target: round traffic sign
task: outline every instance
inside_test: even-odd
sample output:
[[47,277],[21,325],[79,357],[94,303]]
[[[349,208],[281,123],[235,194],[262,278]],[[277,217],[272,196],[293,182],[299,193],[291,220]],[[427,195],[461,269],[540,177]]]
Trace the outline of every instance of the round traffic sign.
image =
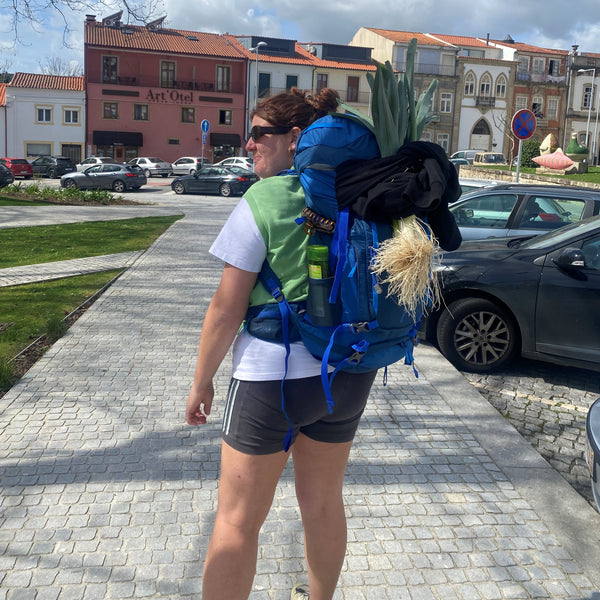
[[203,119],[201,123],[201,129],[204,133],[208,133],[210,125],[209,126],[209,122],[207,119]]
[[536,118],[533,112],[527,109],[523,109],[518,111],[517,111],[513,117],[511,127],[514,134],[517,138],[522,140],[527,139],[532,136],[536,128]]

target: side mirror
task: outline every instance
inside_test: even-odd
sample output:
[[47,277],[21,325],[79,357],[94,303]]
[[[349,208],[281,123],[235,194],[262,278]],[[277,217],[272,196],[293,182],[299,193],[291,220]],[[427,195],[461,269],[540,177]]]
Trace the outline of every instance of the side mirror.
[[577,269],[585,267],[585,258],[583,252],[577,248],[568,247],[564,249],[558,257],[552,260],[559,268],[568,269]]

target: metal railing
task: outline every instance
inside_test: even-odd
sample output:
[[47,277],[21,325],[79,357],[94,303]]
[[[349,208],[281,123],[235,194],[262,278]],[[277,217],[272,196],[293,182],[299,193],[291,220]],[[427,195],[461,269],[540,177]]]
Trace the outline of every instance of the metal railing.
[[496,102],[496,98],[493,96],[476,96],[476,106],[487,106],[491,107],[495,106]]

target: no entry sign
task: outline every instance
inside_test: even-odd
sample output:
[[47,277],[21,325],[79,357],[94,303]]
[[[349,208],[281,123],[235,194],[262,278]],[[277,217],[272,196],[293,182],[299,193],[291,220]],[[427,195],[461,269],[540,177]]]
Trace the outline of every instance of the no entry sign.
[[512,131],[517,138],[521,140],[527,139],[532,136],[536,128],[536,118],[533,112],[527,109],[523,109],[516,112],[512,120],[512,126],[511,124]]

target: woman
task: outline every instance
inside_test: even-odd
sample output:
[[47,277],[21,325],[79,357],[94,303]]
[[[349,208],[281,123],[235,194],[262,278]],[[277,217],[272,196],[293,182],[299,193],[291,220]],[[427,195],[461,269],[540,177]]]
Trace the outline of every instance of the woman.
[[[281,407],[281,382],[284,377],[285,347],[281,344],[263,341],[244,332],[236,335],[249,307],[273,300],[256,279],[265,257],[280,278],[286,298],[292,302],[307,298],[306,235],[294,221],[304,207],[304,195],[296,175],[278,175],[292,167],[296,140],[303,129],[337,107],[337,92],[325,88],[316,98],[294,89],[263,101],[252,113],[252,130],[245,149],[253,154],[255,170],[262,180],[250,188],[231,215],[210,251],[225,262],[222,278],[207,311],[203,325],[193,385],[187,401],[186,420],[190,425],[205,424],[211,411],[214,393],[212,379],[233,341],[233,375],[224,412],[221,472],[216,519],[204,566],[203,600],[241,600],[249,597],[255,573],[259,532],[272,504],[276,486],[289,455],[283,451],[283,440],[290,425]],[[333,386],[334,399],[340,399],[329,416],[320,378],[320,361],[311,356],[300,341],[292,344],[284,387],[286,416],[293,425],[292,448],[297,498],[301,510],[311,600],[331,600],[346,553],[346,524],[342,494],[343,478],[352,441],[376,373],[337,375]],[[292,600],[308,598],[308,590],[298,585],[292,591]]]

